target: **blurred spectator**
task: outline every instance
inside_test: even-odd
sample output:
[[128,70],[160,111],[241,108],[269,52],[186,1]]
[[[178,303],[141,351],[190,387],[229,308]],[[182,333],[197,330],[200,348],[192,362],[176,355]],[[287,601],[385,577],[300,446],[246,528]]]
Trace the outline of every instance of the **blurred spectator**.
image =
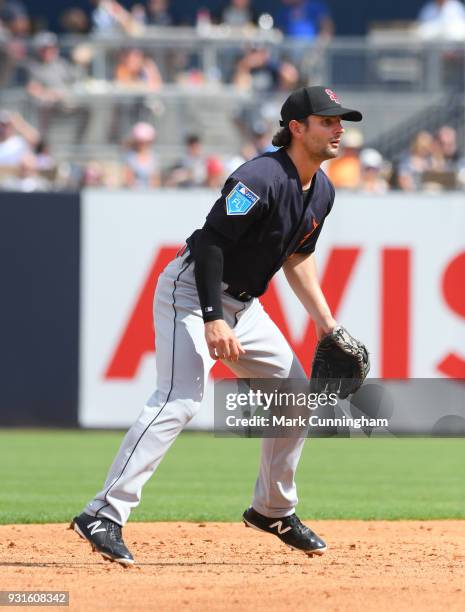
[[146,10],[144,4],[137,3],[132,6],[130,11],[131,15],[134,20],[141,28],[141,32],[143,31],[146,21]]
[[85,12],[79,8],[68,8],[60,15],[60,24],[62,29],[65,33],[81,35],[89,33],[90,29],[90,25],[89,20]]
[[363,144],[363,135],[359,130],[352,128],[346,131],[342,138],[342,151],[339,157],[329,161],[326,166],[326,173],[336,188],[345,189],[358,189],[360,185],[361,175],[360,151]]
[[39,143],[40,139],[39,133],[17,113],[11,113],[0,109],[0,167],[17,166],[22,158],[34,148]]
[[438,129],[435,138],[439,148],[442,165],[442,169],[448,171],[456,171],[460,160],[460,156],[457,144],[457,138],[456,129],[446,125]]
[[53,157],[50,150],[48,142],[42,139],[40,139],[36,145],[34,151],[36,158],[39,171],[49,172],[56,169],[56,161]]
[[[127,89],[143,90],[152,91],[158,90],[162,85],[162,79],[158,68],[153,60],[145,56],[142,50],[135,48],[122,50],[114,72],[114,80],[118,85]],[[125,126],[132,125],[142,118],[147,109],[145,95],[139,95],[126,102],[115,102],[112,111],[108,138],[110,142],[119,142],[123,133],[126,131]]]
[[123,33],[131,35],[136,35],[141,33],[142,27],[134,17],[119,3],[115,0],[90,0],[96,6],[92,13],[92,20],[93,30],[96,34],[105,35],[111,35]]
[[79,79],[84,80],[90,77],[92,68],[92,61],[94,57],[94,49],[91,44],[84,42],[77,45],[71,50],[71,58],[77,74],[79,75]]
[[146,11],[146,24],[150,26],[174,26],[174,21],[169,6],[169,0],[147,0]]
[[384,175],[384,163],[382,155],[375,149],[368,148],[362,150],[359,157],[361,170],[359,189],[363,192],[373,194],[385,194],[389,189],[389,185]]
[[239,154],[235,155],[227,159],[225,163],[225,172],[226,176],[230,175],[238,168],[248,160],[253,158],[254,156],[250,157],[248,156],[249,150],[248,148],[243,148]]
[[25,37],[29,35],[31,27],[30,20],[27,9],[24,3],[17,0],[7,0],[6,2],[0,3],[0,20],[5,26],[8,32],[14,37]]
[[204,185],[207,178],[206,160],[204,155],[202,141],[198,135],[192,134],[186,138],[185,143],[186,150],[184,155],[174,166],[168,176],[166,182],[166,186],[175,187],[198,187]]
[[424,5],[419,14],[418,19],[418,34],[424,39],[442,38],[462,40],[465,36],[465,8],[462,2],[458,0],[430,0]]
[[145,85],[147,89],[154,90],[159,89],[162,84],[162,78],[156,64],[153,59],[145,56],[144,52],[140,49],[135,48],[131,48],[121,52],[118,62],[115,69],[114,78],[117,83],[126,86],[138,86]]
[[433,136],[428,131],[420,131],[414,138],[411,144],[409,152],[403,156],[399,164],[398,171],[398,185],[401,190],[408,191],[418,190],[422,187],[423,175],[426,172],[438,169],[438,164],[437,155],[435,149]]
[[233,79],[233,83],[237,88],[245,90],[252,90],[257,93],[264,93],[278,91],[288,91],[293,89],[297,86],[299,79],[299,75],[297,70],[293,64],[284,61],[278,62],[271,59],[270,51],[264,47],[255,46],[246,51],[242,58],[238,61]]
[[22,73],[23,69],[22,63],[27,56],[28,48],[28,39],[31,29],[31,23],[25,6],[22,2],[18,2],[14,0],[3,2],[0,0],[0,85],[8,84],[17,85],[23,85],[24,78]]
[[324,0],[281,0],[283,5],[276,15],[275,26],[281,30],[287,37],[312,40],[319,36],[323,38],[330,38],[334,31],[334,25],[328,8]]
[[169,65],[170,63],[169,71],[175,81],[179,84],[189,87],[196,87],[204,85],[207,79],[215,80],[219,80],[220,76],[217,68],[213,66],[212,74],[206,75],[203,71],[200,59],[197,53],[191,53],[181,48],[170,54]]
[[153,153],[153,148],[156,137],[156,132],[153,126],[144,122],[139,122],[133,126],[130,136],[125,144],[128,151],[124,157],[124,185],[128,187],[144,188],[157,187],[160,185],[160,179],[159,164],[157,156]]
[[198,36],[207,36],[209,35],[212,22],[212,16],[209,8],[206,5],[198,7],[196,17],[196,23],[195,25]]
[[105,174],[104,169],[102,165],[99,161],[93,160],[87,163],[83,169],[80,182],[80,188],[89,187],[105,187]]
[[276,149],[271,142],[271,131],[267,123],[263,120],[255,120],[252,125],[250,137],[241,148],[239,155],[234,155],[226,161],[225,167],[228,175],[233,173],[238,167],[247,161],[254,158],[259,155],[268,152],[275,151]]
[[457,175],[457,186],[463,189],[465,189],[465,157],[459,161]]
[[206,164],[206,173],[205,186],[213,189],[220,188],[223,186],[225,179],[225,167],[223,163],[220,158],[215,156],[212,156],[207,159]]
[[252,27],[256,22],[256,16],[250,6],[250,0],[230,0],[229,4],[223,9],[221,16],[221,23],[236,28]]
[[46,191],[52,189],[52,183],[45,177],[40,174],[36,157],[31,153],[26,153],[22,158],[19,164],[16,175],[7,176],[2,182],[2,189],[10,191],[32,192],[39,191]]
[[277,149],[271,144],[272,135],[271,131],[267,123],[263,120],[256,120],[251,127],[251,137],[250,144],[254,151],[253,158],[264,153],[274,151]]
[[34,38],[34,44],[36,51],[36,58],[29,63],[29,81],[27,87],[28,92],[36,103],[38,112],[39,129],[42,134],[47,134],[52,114],[75,114],[78,118],[75,141],[80,142],[85,134],[89,116],[88,108],[74,106],[68,99],[71,86],[78,81],[80,74],[78,68],[60,56],[57,41],[56,35],[50,32],[41,32]]

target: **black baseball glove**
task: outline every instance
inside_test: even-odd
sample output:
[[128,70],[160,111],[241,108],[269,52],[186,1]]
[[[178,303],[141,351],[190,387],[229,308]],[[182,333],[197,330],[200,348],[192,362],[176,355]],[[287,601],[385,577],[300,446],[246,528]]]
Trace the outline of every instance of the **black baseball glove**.
[[343,326],[337,326],[332,331],[321,338],[316,347],[312,367],[310,385],[312,392],[335,392],[343,400],[360,388],[370,369],[370,363],[367,349],[362,343],[349,334]]

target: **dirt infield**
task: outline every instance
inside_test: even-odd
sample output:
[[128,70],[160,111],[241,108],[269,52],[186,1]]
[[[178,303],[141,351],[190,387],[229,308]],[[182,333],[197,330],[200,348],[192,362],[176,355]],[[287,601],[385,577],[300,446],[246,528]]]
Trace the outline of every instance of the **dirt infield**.
[[130,523],[125,529],[125,539],[139,564],[126,569],[91,552],[90,546],[62,524],[0,526],[0,590],[69,590],[71,610],[163,610],[227,611],[324,610],[465,610],[465,521],[397,522],[315,521],[310,524],[328,543],[329,549],[323,557],[310,559],[283,546],[276,538],[246,528],[240,524],[210,523]]

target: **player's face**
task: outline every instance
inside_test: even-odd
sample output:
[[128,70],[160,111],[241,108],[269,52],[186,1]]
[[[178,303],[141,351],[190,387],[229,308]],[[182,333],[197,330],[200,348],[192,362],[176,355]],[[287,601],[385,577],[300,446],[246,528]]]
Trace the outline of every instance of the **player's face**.
[[344,132],[341,122],[341,116],[328,117],[315,115],[308,116],[307,125],[302,138],[302,143],[307,153],[310,157],[319,159],[322,161],[334,158],[339,154],[339,149],[342,135]]

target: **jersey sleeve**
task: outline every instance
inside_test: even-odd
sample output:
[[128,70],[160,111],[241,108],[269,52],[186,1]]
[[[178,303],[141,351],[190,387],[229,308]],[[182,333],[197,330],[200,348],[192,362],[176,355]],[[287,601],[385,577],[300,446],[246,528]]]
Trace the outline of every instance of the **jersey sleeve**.
[[322,230],[324,223],[324,219],[316,228],[313,232],[307,236],[303,242],[299,245],[295,252],[296,253],[310,255],[315,251],[317,241]]
[[260,158],[245,164],[235,171],[227,180],[222,190],[220,197],[215,203],[207,216],[206,223],[223,236],[235,242],[249,231],[252,226],[264,218],[269,209],[273,196],[274,187],[272,178],[265,171],[265,166]]

